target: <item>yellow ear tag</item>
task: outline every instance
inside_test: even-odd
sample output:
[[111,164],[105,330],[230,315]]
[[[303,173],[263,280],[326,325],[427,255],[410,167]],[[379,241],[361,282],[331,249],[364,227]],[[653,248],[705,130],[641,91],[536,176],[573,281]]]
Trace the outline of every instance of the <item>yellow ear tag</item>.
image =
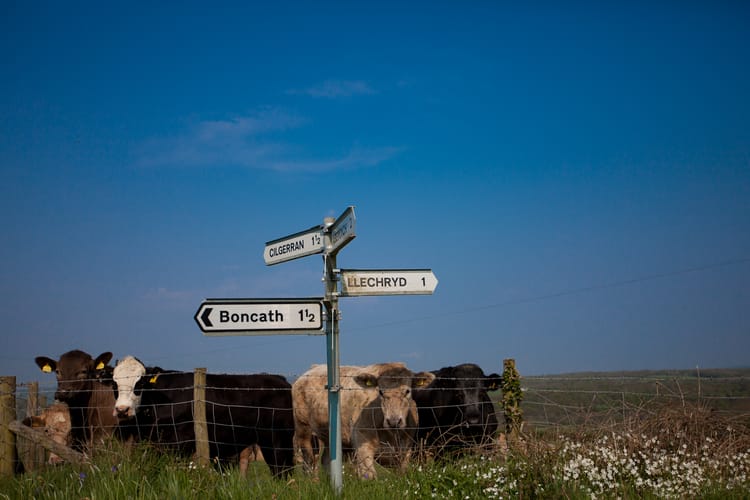
[[52,372],[52,368],[51,367],[49,364],[45,364],[42,368],[42,371],[46,373],[48,373]]
[[370,387],[374,386],[373,382],[371,380],[367,380],[366,386]]
[[96,366],[96,370],[102,370],[105,366],[106,365],[102,362],[101,362]]
[[155,384],[157,380],[158,376],[158,374],[157,374],[153,376],[149,381],[150,384]]
[[422,379],[421,379],[419,380],[418,380],[416,385],[417,387],[421,387],[425,385],[426,385],[426,381]]

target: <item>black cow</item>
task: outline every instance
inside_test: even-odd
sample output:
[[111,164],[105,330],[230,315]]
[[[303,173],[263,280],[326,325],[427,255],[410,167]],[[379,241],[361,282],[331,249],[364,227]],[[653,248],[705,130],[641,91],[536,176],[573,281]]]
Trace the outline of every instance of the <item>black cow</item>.
[[[267,374],[246,375],[208,374],[206,378],[206,412],[210,456],[223,460],[237,456],[246,448],[258,444],[273,476],[287,476],[294,465],[293,442],[294,424],[292,408],[291,386],[283,376]],[[151,426],[150,432],[141,434],[167,448],[189,455],[196,451],[193,410],[194,388],[194,375],[190,372],[165,371],[157,367],[148,368],[135,358],[128,356],[116,365],[113,376],[118,394],[113,413],[124,420],[145,415]]]
[[433,372],[435,379],[429,386],[413,390],[413,399],[418,404],[419,424],[418,439],[439,456],[451,451],[458,451],[468,447],[489,443],[497,429],[498,423],[494,406],[487,392],[500,388],[501,376],[495,373],[486,376],[481,368],[475,364],[467,364],[445,367]]
[[56,373],[57,381],[56,399],[67,404],[70,410],[72,443],[74,448],[80,451],[90,451],[91,446],[111,436],[117,428],[118,422],[112,415],[111,408],[115,400],[113,388],[102,382],[102,375],[107,369],[107,365],[113,356],[111,352],[102,353],[95,359],[87,353],[79,350],[72,350],[64,354],[57,360],[42,356],[36,357],[35,362],[44,373]]

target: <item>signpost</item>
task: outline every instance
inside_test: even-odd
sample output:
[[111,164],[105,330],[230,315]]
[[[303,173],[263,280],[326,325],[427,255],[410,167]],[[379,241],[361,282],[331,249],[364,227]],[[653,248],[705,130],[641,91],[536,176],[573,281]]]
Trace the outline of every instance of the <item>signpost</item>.
[[431,295],[439,282],[432,271],[428,269],[380,270],[348,270],[342,269],[340,274],[341,278],[341,296],[397,295]]
[[338,304],[338,296],[393,295],[418,295],[433,294],[438,282],[431,269],[380,270],[339,270],[337,264],[337,253],[356,237],[356,219],[353,206],[349,206],[338,218],[325,218],[322,225],[265,243],[264,260],[266,265],[272,265],[315,254],[323,253],[325,294],[324,298],[268,299],[206,299],[193,317],[205,336],[268,335],[306,334],[311,335],[325,335],[328,374],[329,432],[330,468],[330,480],[336,494],[341,494],[343,478],[343,457],[339,399],[340,393],[339,324],[340,314]]

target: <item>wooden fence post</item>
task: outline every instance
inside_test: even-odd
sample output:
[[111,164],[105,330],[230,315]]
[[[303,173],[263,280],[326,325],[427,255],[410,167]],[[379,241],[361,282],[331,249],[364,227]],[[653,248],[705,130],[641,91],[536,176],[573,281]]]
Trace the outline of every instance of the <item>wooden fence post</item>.
[[509,438],[518,438],[521,430],[523,417],[522,416],[521,402],[523,398],[519,375],[516,368],[514,359],[504,359],[503,364],[504,368],[502,376],[501,386],[503,393],[503,406],[506,424],[506,432]]
[[207,465],[210,461],[208,434],[206,414],[206,368],[196,368],[194,372],[194,426],[196,449],[196,453],[195,458],[197,463],[201,465]]
[[10,430],[9,425],[16,420],[16,401],[15,397],[16,379],[14,376],[4,376],[0,378],[0,476],[10,476],[15,473],[16,457],[16,449],[15,434]]
[[[42,407],[39,397],[39,384],[36,380],[27,384],[27,396],[26,417],[30,417],[39,414]],[[32,470],[45,463],[45,458],[46,452],[43,447],[32,443],[29,451],[30,464],[24,463],[25,470]]]
[[14,421],[9,424],[9,428],[20,437],[49,450],[54,453],[67,462],[75,464],[83,463],[87,460],[86,456],[82,453],[69,448],[65,445],[57,443],[52,439],[42,430],[24,425],[19,421]]

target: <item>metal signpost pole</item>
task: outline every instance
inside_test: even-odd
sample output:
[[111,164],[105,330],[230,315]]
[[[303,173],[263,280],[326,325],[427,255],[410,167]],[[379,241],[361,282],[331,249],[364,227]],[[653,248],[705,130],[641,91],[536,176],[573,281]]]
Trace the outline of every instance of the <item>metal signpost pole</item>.
[[[343,487],[343,464],[340,407],[340,373],[338,307],[338,298],[336,252],[330,253],[326,252],[323,257],[325,269],[324,271],[325,293],[324,303],[327,311],[326,333],[328,388],[329,426],[329,436],[330,464],[330,478],[332,487],[336,495],[340,495]],[[332,247],[330,229],[334,222],[334,218],[326,218],[324,222],[325,230],[324,236],[326,249]]]

